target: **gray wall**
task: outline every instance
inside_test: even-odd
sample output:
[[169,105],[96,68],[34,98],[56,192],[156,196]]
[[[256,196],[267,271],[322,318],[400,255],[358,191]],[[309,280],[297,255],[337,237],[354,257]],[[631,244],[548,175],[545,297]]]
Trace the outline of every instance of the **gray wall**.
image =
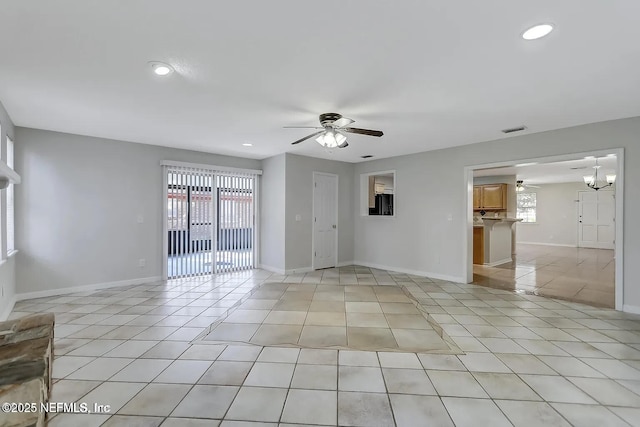
[[[160,163],[163,159],[243,168],[260,169],[260,161],[82,136],[17,127],[16,132],[16,168],[21,174],[24,182],[16,188],[16,243],[19,250],[16,260],[17,293],[22,293],[151,277],[161,276],[162,244],[162,223],[165,206],[162,199],[162,176]],[[139,258],[146,258],[146,267],[140,269],[137,264]],[[142,224],[137,223],[137,215],[145,217]]]
[[[0,244],[0,250],[3,256],[0,256],[0,321],[6,315],[8,315],[13,303],[13,298],[15,294],[15,282],[14,257],[6,260],[2,260],[6,252],[6,248],[4,244]],[[0,123],[1,127],[0,138],[1,159],[6,160],[6,141],[7,135],[15,142],[15,131],[13,123],[1,102],[0,103]],[[6,218],[3,210],[0,219],[1,235],[6,229]],[[0,206],[6,206],[6,189],[0,191]],[[20,168],[14,168],[19,174]]]
[[280,271],[285,269],[285,188],[285,166],[286,154],[281,154],[262,161],[263,174],[260,185],[261,190],[260,207],[260,264],[267,269]]
[[[527,224],[523,223],[517,224],[517,242],[523,242],[560,245],[577,246],[578,226],[578,191],[588,191],[584,183],[559,183],[555,184],[542,184],[537,188],[532,188],[528,191],[536,193],[536,223]],[[599,191],[611,191],[606,188]]]
[[[310,268],[312,264],[312,247],[313,213],[312,209],[313,195],[313,172],[319,172],[330,173],[338,175],[339,192],[338,197],[338,263],[353,262],[353,248],[354,240],[353,227],[354,195],[352,186],[354,165],[349,163],[314,158],[290,154],[286,154],[286,263],[286,270]],[[295,221],[296,214],[301,216],[301,221]]]
[[463,237],[467,233],[465,195],[468,190],[464,170],[465,166],[520,160],[541,157],[623,147],[625,151],[624,180],[631,188],[625,198],[624,221],[624,304],[640,310],[640,264],[634,261],[640,258],[640,199],[633,195],[633,183],[640,182],[640,117],[637,117],[509,138],[505,139],[357,164],[354,180],[354,204],[359,202],[359,173],[396,169],[395,201],[397,209],[395,218],[360,217],[358,209],[354,209],[355,221],[355,259],[372,265],[389,266],[441,276],[463,279]]

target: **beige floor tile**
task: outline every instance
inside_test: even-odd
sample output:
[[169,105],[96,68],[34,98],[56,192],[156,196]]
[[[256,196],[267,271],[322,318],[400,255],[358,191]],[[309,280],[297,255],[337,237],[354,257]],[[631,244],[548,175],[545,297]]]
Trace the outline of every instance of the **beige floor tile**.
[[341,346],[347,346],[347,336],[345,327],[317,326],[304,326],[299,341],[299,345],[307,347],[318,347]]
[[515,374],[491,373],[473,373],[475,378],[489,395],[492,399],[502,399],[525,400],[537,401],[542,400],[534,391]]
[[328,425],[335,425],[337,413],[337,391],[305,390],[299,390],[291,389],[288,394],[281,419],[282,422],[293,423]]
[[466,367],[460,361],[456,356],[452,355],[430,354],[417,354],[418,357],[425,370],[445,370],[462,371],[466,371]]
[[134,358],[139,357],[150,349],[157,344],[157,341],[149,341],[133,340],[124,342],[104,355],[107,357],[127,357]]
[[426,370],[428,376],[436,390],[439,396],[444,396],[484,398],[489,397],[474,377],[468,372]]
[[273,387],[288,388],[291,382],[295,366],[295,364],[289,363],[269,363],[255,362],[244,383],[245,386],[264,387]]
[[386,328],[379,328],[351,327],[347,327],[347,345],[353,348],[384,349],[395,349],[399,347],[390,329]]
[[97,359],[95,357],[73,356],[64,355],[55,358],[53,365],[53,370],[52,374],[53,378],[63,378],[72,373],[76,371],[89,363]]
[[340,350],[338,363],[342,366],[363,366],[378,367],[380,366],[378,358],[377,353],[372,351],[364,351],[344,350]]
[[193,345],[188,348],[179,358],[185,360],[201,360],[212,361],[216,360],[219,355],[223,352],[226,347],[225,345],[210,345]]
[[300,354],[298,360],[298,364],[330,365],[337,365],[338,352],[337,350],[321,349],[304,349],[304,348],[300,350]]
[[147,385],[145,383],[123,382],[104,382],[88,394],[82,398],[82,402],[86,402],[91,408],[95,404],[110,405],[110,414],[114,414],[117,412],[131,399]]
[[514,372],[520,374],[539,374],[552,375],[556,373],[535,356],[527,354],[496,354],[497,357],[510,369]]
[[309,308],[309,312],[345,312],[346,310],[345,303],[340,301],[329,301],[313,300]]
[[515,426],[532,427],[542,426],[567,427],[571,426],[555,409],[545,402],[528,402],[508,400],[497,400],[496,403],[509,419]]
[[253,365],[253,362],[229,361],[217,360],[202,376],[197,383],[201,384],[222,385],[242,385],[248,373],[251,369]]
[[449,347],[446,343],[435,331],[431,330],[401,329],[395,329],[391,329],[398,346],[402,350],[424,351],[441,350],[449,350]]
[[191,417],[219,419],[223,418],[226,412],[230,406],[240,387],[201,385],[195,385],[188,393],[173,411],[171,415],[177,417]]
[[287,394],[287,389],[251,387],[242,387],[239,391],[226,416],[230,420],[239,420],[269,422],[277,422],[279,421]]
[[545,400],[549,402],[570,403],[575,403],[596,404],[594,400],[573,384],[563,377],[557,376],[535,375],[520,375],[521,379],[525,381],[533,390]]
[[345,313],[339,312],[309,312],[307,316],[305,321],[305,325],[320,326],[346,326]]
[[159,383],[170,383],[195,384],[204,373],[211,366],[212,362],[199,360],[176,360],[152,381]]
[[85,414],[75,414],[63,413],[56,416],[48,423],[48,427],[97,427],[102,425],[111,415]]
[[106,380],[118,372],[134,360],[133,359],[127,358],[111,358],[101,357],[85,365],[81,368],[75,371],[66,377],[67,379],[88,380]]
[[217,325],[205,338],[206,340],[213,341],[235,341],[248,342],[256,332],[260,326],[260,324],[244,324],[224,323],[224,322]]
[[449,414],[457,427],[474,427],[479,426],[508,427],[512,425],[495,404],[491,400],[485,399],[443,397],[442,400]]
[[307,311],[271,311],[265,319],[263,324],[294,325],[303,325],[307,316]]
[[423,329],[428,330],[433,329],[431,325],[422,315],[404,314],[390,314],[385,314],[389,327],[396,329]]
[[190,347],[190,344],[184,342],[180,342],[162,341],[157,344],[149,350],[142,355],[141,358],[148,358],[171,359],[176,359]]
[[424,370],[410,369],[401,369],[383,368],[382,370],[388,393],[416,394],[423,395],[435,395],[436,392],[432,384]]
[[308,311],[311,304],[311,300],[281,300],[273,307],[273,311]]
[[386,391],[381,369],[373,367],[345,366],[340,366],[338,373],[338,389],[341,391],[354,391],[378,393],[383,393]]
[[347,392],[342,391],[338,393],[338,424],[342,426],[390,426],[394,424],[393,417],[388,399],[385,394],[369,393]]
[[[599,427],[603,426],[620,427],[626,427],[629,425],[605,407],[596,405],[569,404],[553,403],[551,406],[573,425],[584,427]],[[640,410],[638,411],[640,415]]]
[[300,349],[294,348],[266,347],[264,347],[257,360],[259,362],[268,362],[291,363],[296,363],[298,359],[300,353]]
[[236,361],[255,361],[259,355],[262,350],[262,347],[251,345],[229,345],[222,353],[218,358],[218,360]]
[[440,399],[440,398],[432,396],[424,396],[393,394],[390,398],[396,425],[399,427],[414,427],[418,421],[426,425],[436,427],[453,427],[454,425],[445,408]]
[[346,302],[345,304],[347,313],[382,313],[381,305],[377,302]]
[[414,353],[385,352],[378,352],[378,356],[381,368],[392,368],[415,369],[423,369],[423,368],[416,354]]
[[51,390],[50,401],[53,402],[71,402],[80,401],[80,398],[87,394],[98,386],[103,382],[99,381],[67,380],[62,379],[54,383]]
[[173,360],[157,359],[136,359],[118,373],[111,377],[109,381],[141,382],[150,382],[155,378],[171,364]]
[[[607,379],[570,377],[569,381],[585,392],[599,403],[605,405],[609,405],[635,407],[640,407],[640,396],[630,391],[613,380]],[[567,403],[595,403],[593,402],[573,402],[559,401]]]
[[184,384],[160,384],[152,383],[147,385],[140,392],[118,411],[119,414],[138,415],[165,416],[169,415],[193,386]]
[[157,427],[164,421],[163,417],[136,416],[128,415],[112,415],[103,425],[102,423],[101,427],[118,427],[122,426],[141,427]]
[[294,345],[298,343],[303,329],[303,325],[278,325],[262,324],[249,342],[258,345],[281,345],[283,344]]
[[296,366],[291,384],[291,388],[306,389],[333,390],[337,390],[337,370],[336,366],[326,365],[312,365],[298,364]]

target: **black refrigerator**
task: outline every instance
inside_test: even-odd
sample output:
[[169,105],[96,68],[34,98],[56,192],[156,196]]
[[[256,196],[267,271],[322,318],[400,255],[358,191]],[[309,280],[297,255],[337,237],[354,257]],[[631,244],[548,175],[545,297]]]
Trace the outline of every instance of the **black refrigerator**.
[[369,209],[369,215],[384,215],[388,216],[393,215],[393,194],[376,194],[375,199],[375,207]]

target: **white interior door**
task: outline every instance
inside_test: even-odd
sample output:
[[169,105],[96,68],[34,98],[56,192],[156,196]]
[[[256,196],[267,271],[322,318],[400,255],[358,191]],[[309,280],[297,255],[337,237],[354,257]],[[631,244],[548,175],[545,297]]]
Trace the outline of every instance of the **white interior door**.
[[615,200],[613,191],[581,191],[579,194],[579,214],[578,247],[606,249],[614,249],[615,237]]
[[314,218],[313,227],[313,268],[316,269],[335,267],[337,263],[337,205],[338,179],[337,175],[314,172],[313,175],[314,182],[313,193],[313,214]]

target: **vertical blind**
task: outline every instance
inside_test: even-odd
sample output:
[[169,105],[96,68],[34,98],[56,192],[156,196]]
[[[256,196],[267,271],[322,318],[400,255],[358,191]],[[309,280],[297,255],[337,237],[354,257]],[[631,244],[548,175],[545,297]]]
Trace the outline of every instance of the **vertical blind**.
[[167,244],[165,248],[167,277],[173,278],[238,271],[254,268],[256,257],[256,219],[257,177],[260,171],[234,171],[210,169],[205,167],[178,166],[171,164],[163,164],[164,173],[166,180],[166,230]]

